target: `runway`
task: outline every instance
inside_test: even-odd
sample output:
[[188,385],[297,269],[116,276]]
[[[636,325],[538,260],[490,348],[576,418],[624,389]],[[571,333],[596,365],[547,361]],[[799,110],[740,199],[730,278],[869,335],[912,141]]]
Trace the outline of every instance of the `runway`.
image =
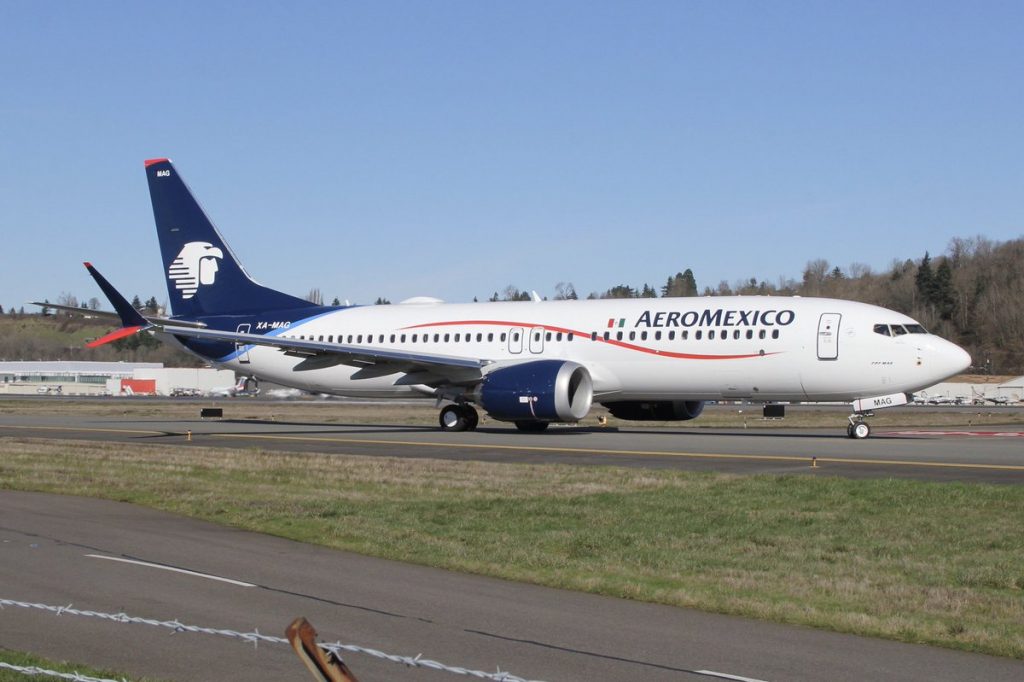
[[[526,585],[379,560],[240,531],[121,503],[90,499],[5,491],[0,492],[0,598],[57,605],[249,632],[280,635],[294,616],[307,615],[325,641],[339,641],[491,672],[499,669],[534,680],[833,680],[1019,680],[1024,674],[1024,662],[812,630]],[[42,612],[8,606],[0,611],[0,644],[6,647],[167,680],[303,680],[309,677],[286,645],[253,645],[226,638]],[[352,653],[345,659],[361,680],[464,680],[448,673],[409,668]]]
[[156,443],[179,446],[256,447],[278,451],[313,452],[367,456],[415,457],[498,462],[547,463],[664,468],[735,473],[795,474],[855,477],[904,477],[924,480],[1024,484],[1024,430],[1021,426],[941,429],[903,428],[879,429],[867,440],[856,441],[846,438],[841,427],[830,429],[798,429],[776,428],[723,429],[673,427],[605,429],[555,426],[542,434],[522,434],[510,426],[489,427],[466,433],[443,433],[437,429],[416,426],[318,423],[244,419],[219,420],[70,416],[0,415],[0,436]]

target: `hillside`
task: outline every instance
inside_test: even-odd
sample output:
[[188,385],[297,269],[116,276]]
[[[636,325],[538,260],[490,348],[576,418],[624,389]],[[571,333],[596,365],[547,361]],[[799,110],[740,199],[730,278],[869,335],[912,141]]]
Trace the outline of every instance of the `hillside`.
[[190,367],[203,365],[196,358],[160,342],[147,334],[92,349],[85,348],[86,343],[111,331],[117,326],[107,321],[75,317],[34,314],[2,314],[0,318],[0,360],[10,361],[57,360],[92,361],[161,362],[169,366]]

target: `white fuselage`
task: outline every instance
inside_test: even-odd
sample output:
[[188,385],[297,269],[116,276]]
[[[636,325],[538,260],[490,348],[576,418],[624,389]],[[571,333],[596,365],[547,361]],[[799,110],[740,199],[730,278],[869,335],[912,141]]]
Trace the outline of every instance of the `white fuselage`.
[[[839,401],[921,390],[965,369],[971,359],[960,347],[922,330],[909,316],[875,306],[842,300],[788,297],[705,297],[683,298],[456,304],[425,302],[346,308],[298,321],[281,320],[271,333],[291,338],[483,360],[489,363],[484,370],[540,359],[570,360],[585,366],[592,376],[595,402],[626,400],[690,400]],[[273,347],[247,346],[214,361],[221,365],[264,380],[311,391],[347,396],[388,397],[437,394],[402,372],[354,379],[358,368],[340,364],[316,368]],[[888,333],[880,333],[875,325],[888,326]]]

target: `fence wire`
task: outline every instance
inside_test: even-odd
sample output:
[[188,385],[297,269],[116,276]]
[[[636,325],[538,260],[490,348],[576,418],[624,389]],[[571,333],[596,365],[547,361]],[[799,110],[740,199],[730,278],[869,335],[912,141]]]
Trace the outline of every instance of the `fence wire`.
[[0,661],[0,669],[10,670],[28,676],[33,676],[42,675],[80,682],[125,682],[125,680],[115,680],[108,678],[100,678],[88,676],[75,672],[68,673],[45,669],[35,666],[18,666]]
[[[70,605],[58,606],[0,598],[0,609],[11,607],[41,610],[60,615],[70,615],[94,618],[127,624],[141,624],[169,629],[174,633],[186,632],[221,636],[240,640],[257,646],[261,643],[289,644],[287,639],[263,634],[256,630],[247,633],[226,629],[185,624],[176,619],[168,621],[132,616],[122,612],[115,614],[74,608]],[[542,682],[537,680],[530,680],[500,670],[493,673],[444,664],[418,655],[414,657],[387,653],[374,649],[352,644],[343,644],[339,641],[334,643],[318,643],[321,648],[342,658],[341,652],[357,653],[412,667],[438,670],[454,674],[499,682]],[[86,682],[96,679],[79,676],[66,678]],[[105,680],[98,682],[119,682]]]

